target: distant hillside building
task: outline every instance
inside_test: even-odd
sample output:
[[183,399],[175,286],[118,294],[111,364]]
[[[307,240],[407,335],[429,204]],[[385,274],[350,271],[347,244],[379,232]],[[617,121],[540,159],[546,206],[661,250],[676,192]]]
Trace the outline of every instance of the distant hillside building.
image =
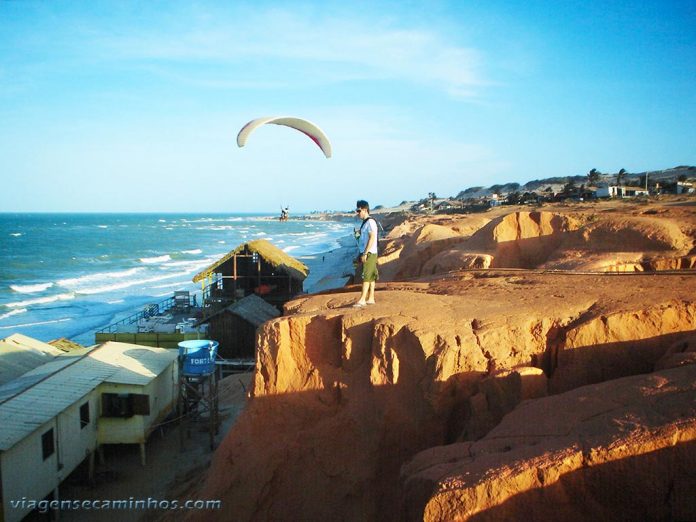
[[626,198],[640,196],[646,196],[650,194],[647,190],[637,187],[611,185],[606,186],[601,186],[596,189],[596,197],[600,198],[604,197],[617,198]]
[[678,181],[676,185],[676,193],[679,194],[692,193],[696,192],[696,188],[695,190],[694,185],[692,182],[683,181],[685,182],[679,181]]

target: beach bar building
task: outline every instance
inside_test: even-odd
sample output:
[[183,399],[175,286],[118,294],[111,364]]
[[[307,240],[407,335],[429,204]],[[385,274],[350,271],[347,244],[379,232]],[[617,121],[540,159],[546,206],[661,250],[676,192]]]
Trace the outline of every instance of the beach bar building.
[[203,306],[208,309],[203,316],[208,316],[251,294],[257,295],[280,310],[283,304],[295,296],[303,292],[303,283],[309,272],[308,267],[266,240],[255,240],[239,246],[193,277],[193,282],[200,282],[204,285]]
[[177,395],[177,351],[111,342],[89,349],[71,351],[29,371],[0,387],[0,498],[2,505],[1,521],[12,522],[20,520],[34,508],[26,499],[39,501],[50,495],[59,500],[59,484],[87,458],[91,474],[94,468],[94,454],[102,443],[139,443],[144,464],[146,438],[159,421],[173,409]]

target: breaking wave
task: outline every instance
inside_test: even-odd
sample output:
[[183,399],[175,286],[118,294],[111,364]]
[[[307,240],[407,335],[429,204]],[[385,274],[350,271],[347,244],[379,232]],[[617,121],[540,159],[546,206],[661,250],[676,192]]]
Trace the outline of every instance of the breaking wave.
[[27,294],[35,293],[43,291],[53,286],[52,282],[44,283],[24,285],[9,285],[9,288],[18,293]]

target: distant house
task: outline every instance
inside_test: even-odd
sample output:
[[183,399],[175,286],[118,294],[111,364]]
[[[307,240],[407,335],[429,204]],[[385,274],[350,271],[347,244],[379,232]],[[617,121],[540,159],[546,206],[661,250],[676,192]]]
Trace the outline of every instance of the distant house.
[[193,277],[193,281],[207,283],[203,296],[204,306],[210,309],[206,315],[210,316],[210,311],[215,312],[248,295],[255,294],[278,308],[293,297],[303,292],[303,283],[309,272],[309,268],[266,240],[255,240],[239,246]]
[[255,350],[256,331],[261,324],[280,315],[278,309],[255,294],[251,294],[219,311],[205,320],[209,323],[209,335],[211,339],[215,339],[219,344],[218,354],[225,359],[239,358],[255,358]]
[[462,201],[446,199],[435,204],[433,208],[435,212],[445,213],[456,210],[461,209],[463,206]]
[[55,499],[59,498],[59,484],[87,457],[93,470],[95,452],[100,445],[110,443],[140,443],[142,460],[145,464],[145,440],[158,422],[172,410],[176,399],[177,351],[118,343],[106,343],[77,356],[77,350],[58,356],[0,387],[0,493],[3,509],[1,519],[5,522],[19,521],[32,510],[27,506],[11,506],[10,500],[29,499],[41,500],[52,494]]
[[610,185],[606,186],[601,186],[596,189],[596,197],[600,198],[604,197],[617,198],[627,198],[645,195],[645,196],[649,195],[649,191],[637,187]]
[[696,192],[696,190],[693,183],[684,181],[685,182],[679,181],[677,181],[676,188],[676,194],[692,193]]

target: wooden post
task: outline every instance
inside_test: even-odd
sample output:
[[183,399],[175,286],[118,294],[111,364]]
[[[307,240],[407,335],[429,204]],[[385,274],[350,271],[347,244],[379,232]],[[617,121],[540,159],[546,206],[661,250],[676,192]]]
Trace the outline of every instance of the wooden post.
[[105,465],[105,456],[104,454],[103,445],[99,445],[98,448],[99,461],[101,465]]
[[90,484],[94,484],[95,468],[95,451],[91,451],[89,455],[88,459],[88,480]]
[[260,286],[261,268],[261,264],[260,255],[257,254],[257,287]]
[[146,443],[142,442],[140,444],[139,442],[140,450],[141,463],[144,468],[146,465],[146,461],[145,444]]

